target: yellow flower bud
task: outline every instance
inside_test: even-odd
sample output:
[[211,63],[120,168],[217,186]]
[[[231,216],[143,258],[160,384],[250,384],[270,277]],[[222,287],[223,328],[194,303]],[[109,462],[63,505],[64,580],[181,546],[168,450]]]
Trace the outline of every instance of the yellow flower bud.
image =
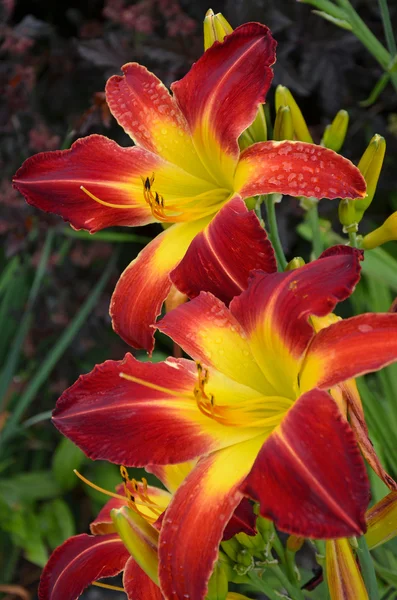
[[305,263],[304,259],[301,257],[294,257],[287,265],[285,269],[285,271],[290,271],[298,268],[306,264]]
[[280,85],[276,87],[275,100],[276,112],[278,113],[280,107],[288,106],[291,112],[295,137],[297,140],[310,143],[314,143],[304,118],[301,111],[291,93],[285,86]]
[[385,222],[381,226],[370,233],[363,238],[362,243],[362,247],[367,250],[375,248],[385,243],[390,241],[397,240],[397,212],[395,212],[387,218]]
[[339,202],[338,213],[340,222],[344,227],[348,227],[355,223],[356,223],[356,219],[355,200],[343,199]]
[[323,137],[321,141],[321,145],[325,147],[334,150],[336,153],[340,150],[344,142],[346,136],[349,120],[349,116],[346,110],[340,110],[335,117],[331,124],[327,126],[324,132]]
[[372,549],[388,541],[397,535],[397,492],[394,491],[389,494],[367,511],[366,515],[366,519],[368,527],[365,537],[369,548]]
[[213,9],[209,9],[206,14],[204,21],[204,47],[206,51],[216,41],[222,42],[225,36],[231,33],[233,29],[229,23],[221,13],[214,14]]
[[291,110],[289,106],[282,106],[278,109],[275,121],[274,128],[273,138],[277,141],[286,140],[294,140],[294,129]]
[[365,198],[355,200],[354,204],[356,213],[356,221],[360,222],[365,212],[370,205],[373,199],[383,163],[386,147],[385,139],[376,133],[371,140],[358,165],[358,168],[366,181],[367,187],[367,194]]
[[294,553],[298,552],[302,547],[306,538],[298,536],[292,535],[290,535],[287,539],[286,546],[287,550]]

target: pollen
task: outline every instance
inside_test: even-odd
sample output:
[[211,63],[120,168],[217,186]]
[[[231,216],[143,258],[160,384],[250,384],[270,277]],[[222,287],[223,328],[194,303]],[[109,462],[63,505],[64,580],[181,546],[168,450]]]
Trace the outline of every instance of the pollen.
[[151,210],[154,217],[160,221],[167,221],[165,210],[164,200],[163,196],[156,191],[153,190],[153,184],[155,179],[155,175],[153,172],[150,177],[141,177],[143,185],[143,192],[144,198]]

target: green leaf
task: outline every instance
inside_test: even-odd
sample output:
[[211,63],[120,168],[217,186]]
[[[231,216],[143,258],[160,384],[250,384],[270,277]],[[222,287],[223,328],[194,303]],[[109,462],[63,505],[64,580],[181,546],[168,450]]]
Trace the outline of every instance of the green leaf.
[[53,498],[61,495],[61,489],[54,477],[51,471],[38,471],[31,473],[23,473],[7,479],[0,480],[0,498],[4,501],[11,507],[24,502],[28,503],[32,503],[38,500]]
[[73,516],[71,511],[67,504],[61,499],[57,499],[43,505],[38,515],[38,519],[43,538],[45,539],[52,550],[63,543],[68,538],[75,535],[75,525]]
[[52,469],[55,479],[63,491],[68,491],[72,489],[77,485],[79,480],[73,471],[75,469],[79,470],[85,459],[84,453],[74,444],[66,438],[62,438],[55,451],[52,462]]

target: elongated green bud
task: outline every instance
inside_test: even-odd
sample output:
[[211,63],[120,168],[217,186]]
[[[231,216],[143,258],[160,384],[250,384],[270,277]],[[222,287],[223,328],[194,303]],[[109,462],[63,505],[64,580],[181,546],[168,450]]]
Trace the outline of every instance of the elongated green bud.
[[303,258],[301,257],[294,257],[287,265],[285,269],[285,271],[290,271],[301,267],[305,265],[305,262]]
[[214,14],[214,12],[210,8],[205,15],[204,24],[204,49],[207,50],[216,41],[222,42],[225,36],[231,33],[233,29],[229,23],[221,13]]
[[339,202],[338,213],[340,222],[344,227],[348,227],[356,222],[356,217],[355,200],[343,199]]
[[385,139],[381,136],[377,134],[372,138],[359,163],[358,168],[366,181],[367,187],[367,194],[366,198],[356,199],[354,203],[356,214],[356,221],[360,222],[365,212],[372,202],[375,193],[383,163],[386,147]]
[[123,507],[119,509],[112,509],[110,514],[116,530],[128,551],[145,573],[151,578],[153,582],[159,585],[158,574],[158,554],[157,547],[159,534],[144,518],[134,511],[127,507]]
[[289,107],[291,112],[295,137],[297,140],[310,143],[313,143],[313,140],[308,129],[306,122],[299,107],[289,89],[285,86],[279,85],[276,89],[275,98],[276,114],[281,107]]
[[346,110],[340,110],[335,117],[331,124],[326,127],[323,137],[321,141],[321,145],[327,148],[334,150],[335,152],[339,152],[344,142],[346,136],[349,120],[349,116]]
[[275,141],[288,140],[294,140],[294,129],[291,110],[289,106],[282,106],[278,109],[277,113],[274,126],[274,132],[273,136]]

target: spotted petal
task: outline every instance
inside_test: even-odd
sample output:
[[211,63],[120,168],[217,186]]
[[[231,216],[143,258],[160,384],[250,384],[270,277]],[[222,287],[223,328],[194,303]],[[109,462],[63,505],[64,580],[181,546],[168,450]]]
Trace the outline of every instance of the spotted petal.
[[246,149],[241,155],[235,175],[234,190],[244,198],[260,194],[275,193],[280,193],[293,196],[302,196],[320,198],[351,198],[364,197],[366,189],[365,181],[358,169],[348,160],[329,149],[307,143],[292,141],[284,141],[280,142],[270,141],[255,144]]

